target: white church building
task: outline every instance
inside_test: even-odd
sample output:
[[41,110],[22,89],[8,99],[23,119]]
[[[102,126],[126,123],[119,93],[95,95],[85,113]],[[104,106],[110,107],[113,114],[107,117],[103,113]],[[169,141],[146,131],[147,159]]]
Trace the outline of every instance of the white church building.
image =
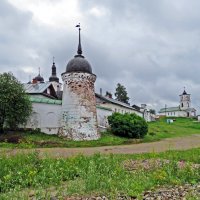
[[33,129],[40,128],[42,132],[49,134],[55,134],[75,140],[94,140],[100,138],[99,129],[108,127],[107,117],[114,112],[129,113],[134,113],[142,117],[146,116],[145,111],[137,110],[129,105],[101,95],[95,94],[94,84],[96,80],[96,75],[92,73],[92,67],[82,54],[80,31],[80,26],[79,29],[79,39],[77,55],[67,63],[65,72],[61,74],[62,78],[63,84],[60,83],[56,73],[56,66],[53,60],[52,73],[48,82],[45,82],[43,77],[41,77],[40,72],[32,81],[24,85],[26,92],[30,95],[30,99],[33,107],[33,111],[27,123],[26,128],[31,128]]
[[196,115],[196,109],[192,107],[191,106],[191,100],[190,96],[192,96],[186,92],[184,88],[183,94],[179,95],[180,99],[180,103],[179,106],[175,107],[169,107],[161,108],[159,112],[160,117],[161,116],[174,117],[195,117]]

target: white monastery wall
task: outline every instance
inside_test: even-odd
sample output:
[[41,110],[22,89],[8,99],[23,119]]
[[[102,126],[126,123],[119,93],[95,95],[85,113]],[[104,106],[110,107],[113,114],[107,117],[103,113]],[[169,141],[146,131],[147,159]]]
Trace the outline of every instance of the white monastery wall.
[[98,107],[97,108],[97,115],[98,127],[101,128],[107,128],[108,126],[108,121],[107,117],[111,115],[112,115],[113,112],[110,110]]
[[[62,117],[61,112],[62,114],[61,108],[62,110],[62,105],[51,104],[41,103],[32,103],[33,109],[32,115],[30,117],[27,123],[26,128],[30,128],[35,129],[40,128],[42,132],[46,133],[47,134],[58,134],[61,132],[62,128],[62,122],[61,124]],[[108,127],[108,122],[107,117],[111,115],[112,115],[113,112],[110,110],[102,108],[98,108],[97,106],[97,119],[99,128],[103,128]]]
[[141,117],[143,117],[143,113],[137,111],[133,109],[124,107],[120,105],[115,104],[106,102],[107,103],[100,103],[99,105],[110,109],[114,112],[118,112],[123,114],[126,113],[134,113]]
[[28,128],[37,129],[35,128],[40,128],[42,132],[49,134],[58,134],[59,131],[61,126],[60,119],[61,121],[61,105],[52,104],[38,103],[33,103],[32,106],[33,106],[33,110],[32,114],[27,123],[26,127]]

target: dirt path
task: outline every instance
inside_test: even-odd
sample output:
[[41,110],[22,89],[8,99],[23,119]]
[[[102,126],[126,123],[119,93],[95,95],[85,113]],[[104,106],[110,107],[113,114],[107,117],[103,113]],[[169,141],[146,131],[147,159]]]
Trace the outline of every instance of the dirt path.
[[0,153],[5,153],[8,155],[13,155],[21,152],[22,153],[27,153],[32,152],[36,150],[38,151],[40,156],[44,156],[47,155],[53,157],[67,157],[76,155],[80,154],[89,155],[96,153],[111,154],[109,153],[118,154],[129,154],[142,153],[161,152],[169,150],[185,150],[187,149],[200,147],[200,135],[198,134],[196,135],[191,135],[187,137],[176,138],[164,139],[165,140],[149,143],[145,143],[128,145],[112,146],[99,147],[79,148],[48,148],[26,149],[5,149],[1,148]]

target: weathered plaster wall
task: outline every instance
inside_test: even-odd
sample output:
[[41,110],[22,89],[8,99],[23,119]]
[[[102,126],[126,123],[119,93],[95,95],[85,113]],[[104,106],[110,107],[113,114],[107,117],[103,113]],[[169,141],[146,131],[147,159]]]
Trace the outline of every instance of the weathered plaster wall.
[[108,126],[108,121],[107,117],[111,115],[112,115],[113,111],[112,113],[112,110],[105,109],[100,107],[97,107],[97,115],[98,127],[101,128],[107,128]]
[[62,74],[62,78],[64,83],[63,88],[62,111],[62,121],[63,129],[61,135],[70,138],[74,140],[94,140],[99,138],[99,135],[97,131],[97,121],[96,104],[94,88],[94,83],[96,79],[95,75],[87,73],[77,73],[66,73]]
[[33,108],[33,112],[29,119],[27,124],[26,127],[29,128],[34,128],[32,129],[40,128],[42,132],[49,134],[58,134],[59,130],[60,132],[61,124],[61,105],[50,104],[40,103],[34,103],[32,104]]

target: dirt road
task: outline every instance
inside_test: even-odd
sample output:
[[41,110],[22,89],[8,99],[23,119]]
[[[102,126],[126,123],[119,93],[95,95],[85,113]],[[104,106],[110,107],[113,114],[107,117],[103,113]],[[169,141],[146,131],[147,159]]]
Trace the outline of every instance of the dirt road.
[[117,154],[137,154],[142,153],[161,152],[169,150],[185,150],[187,149],[200,147],[200,134],[195,134],[197,135],[191,135],[187,137],[175,138],[165,139],[161,141],[154,142],[148,143],[133,144],[129,145],[111,146],[100,147],[74,148],[47,148],[25,149],[6,149],[2,148],[0,149],[0,153],[5,153],[8,155],[14,155],[18,153],[27,153],[32,152],[36,150],[38,151],[41,157],[47,155],[53,157],[67,157],[76,155],[80,154],[87,155],[91,155],[95,153],[110,154],[110,153]]

